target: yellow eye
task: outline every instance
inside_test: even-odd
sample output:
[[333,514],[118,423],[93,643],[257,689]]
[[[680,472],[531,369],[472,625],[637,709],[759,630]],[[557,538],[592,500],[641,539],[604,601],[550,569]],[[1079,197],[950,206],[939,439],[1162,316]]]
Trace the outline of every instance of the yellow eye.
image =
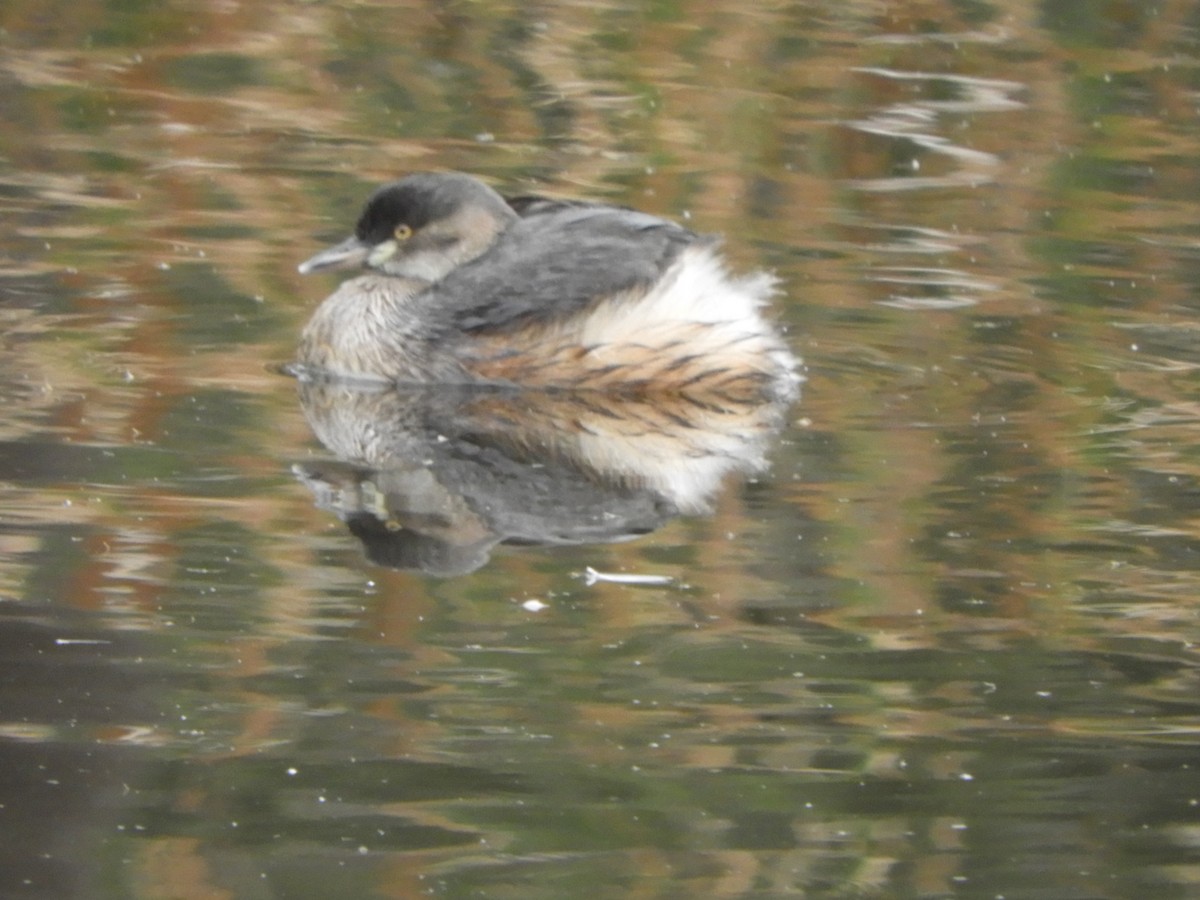
[[395,227],[393,234],[394,238],[399,241],[404,241],[411,237],[413,230],[409,225],[401,223]]

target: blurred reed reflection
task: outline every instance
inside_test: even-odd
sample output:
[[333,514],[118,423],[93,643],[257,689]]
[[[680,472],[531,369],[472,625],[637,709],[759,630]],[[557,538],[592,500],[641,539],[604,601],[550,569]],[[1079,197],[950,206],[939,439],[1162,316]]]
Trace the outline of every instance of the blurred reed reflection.
[[369,558],[377,564],[445,576],[468,573],[484,566],[496,544],[551,545],[614,542],[649,533],[679,514],[703,512],[726,476],[762,470],[766,448],[783,423],[787,403],[562,391],[539,391],[475,386],[399,387],[302,380],[298,389],[302,408],[316,436],[339,459],[329,462],[294,466],[295,473],[313,492],[318,506],[336,513],[363,544]]

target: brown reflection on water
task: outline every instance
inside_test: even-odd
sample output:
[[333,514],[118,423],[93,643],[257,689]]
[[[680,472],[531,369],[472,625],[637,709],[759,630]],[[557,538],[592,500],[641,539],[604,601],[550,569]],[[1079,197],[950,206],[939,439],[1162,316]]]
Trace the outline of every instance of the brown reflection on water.
[[[0,738],[4,880],[21,896],[492,896],[1186,896],[1197,881],[1194,829],[1197,425],[1197,25],[1192,4],[728,4],[13,4],[0,14],[0,202],[11,225],[0,238],[0,594]],[[418,167],[472,170],[504,188],[612,198],[722,233],[739,267],[773,266],[789,286],[782,313],[810,378],[769,472],[717,493],[711,516],[678,518],[638,541],[598,547],[502,548],[483,572],[450,581],[376,568],[291,474],[293,465],[323,465],[290,381],[273,373],[326,286],[301,280],[293,268],[322,239],[339,236],[373,184]],[[672,577],[669,586],[585,585],[584,567]]]

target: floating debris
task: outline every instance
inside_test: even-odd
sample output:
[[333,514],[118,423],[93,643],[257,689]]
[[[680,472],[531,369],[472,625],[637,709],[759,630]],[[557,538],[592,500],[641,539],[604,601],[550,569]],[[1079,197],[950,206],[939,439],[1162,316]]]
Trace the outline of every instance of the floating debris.
[[607,573],[598,571],[589,566],[584,569],[584,582],[586,586],[591,586],[599,582],[605,582],[623,584],[650,585],[662,585],[671,584],[675,580],[673,576],[645,574]]

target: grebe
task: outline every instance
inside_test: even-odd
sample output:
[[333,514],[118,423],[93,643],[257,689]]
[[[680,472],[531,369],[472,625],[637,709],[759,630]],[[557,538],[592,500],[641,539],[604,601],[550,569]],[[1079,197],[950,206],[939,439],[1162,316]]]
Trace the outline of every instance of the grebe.
[[507,200],[474,177],[450,173],[420,173],[382,187],[370,197],[350,238],[300,264],[300,273],[363,266],[369,274],[344,282],[316,311],[302,333],[298,356],[306,375],[391,382],[512,385],[541,389],[594,390],[640,395],[675,394],[706,402],[755,402],[790,398],[798,385],[797,360],[761,311],[776,289],[776,278],[764,272],[732,276],[718,253],[718,241],[646,213],[598,203],[529,197]]

